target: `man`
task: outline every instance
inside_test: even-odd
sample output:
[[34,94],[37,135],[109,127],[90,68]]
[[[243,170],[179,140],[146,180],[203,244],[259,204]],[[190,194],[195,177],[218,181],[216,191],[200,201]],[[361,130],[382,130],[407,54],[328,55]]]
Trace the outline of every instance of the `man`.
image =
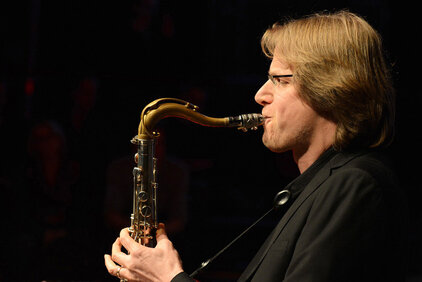
[[[353,13],[342,11],[331,14],[318,14],[281,24],[276,24],[267,30],[261,42],[264,53],[272,60],[267,81],[256,94],[255,99],[263,108],[262,113],[266,118],[264,126],[263,142],[271,151],[278,152],[292,151],[301,175],[286,187],[291,193],[288,208],[268,238],[239,279],[239,281],[401,281],[405,279],[403,257],[405,249],[405,205],[392,169],[388,161],[381,152],[392,140],[394,132],[394,92],[383,56],[380,36],[367,22]],[[145,248],[132,240],[125,228],[113,245],[112,256],[106,255],[105,260],[107,270],[113,275],[136,281],[188,281],[192,280],[184,272],[177,253],[161,226],[157,236],[158,245],[154,248]],[[122,245],[130,252],[129,256],[121,251]]]

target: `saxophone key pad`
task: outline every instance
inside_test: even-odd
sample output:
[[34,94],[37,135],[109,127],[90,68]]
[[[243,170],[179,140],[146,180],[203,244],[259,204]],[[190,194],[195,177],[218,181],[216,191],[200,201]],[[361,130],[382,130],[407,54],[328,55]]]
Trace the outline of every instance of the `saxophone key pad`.
[[139,201],[144,202],[148,201],[148,193],[144,191],[140,191],[138,195],[138,197]]
[[150,206],[142,206],[144,207],[140,207],[140,214],[144,217],[150,217],[152,213],[152,210]]

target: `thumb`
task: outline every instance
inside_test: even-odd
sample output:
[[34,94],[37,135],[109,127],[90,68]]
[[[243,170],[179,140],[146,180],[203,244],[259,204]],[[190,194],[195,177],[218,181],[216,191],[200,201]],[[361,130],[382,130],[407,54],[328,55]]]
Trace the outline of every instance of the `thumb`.
[[165,229],[165,227],[164,223],[159,223],[158,225],[158,229],[157,229],[156,233],[157,245],[161,240],[165,239],[168,239]]

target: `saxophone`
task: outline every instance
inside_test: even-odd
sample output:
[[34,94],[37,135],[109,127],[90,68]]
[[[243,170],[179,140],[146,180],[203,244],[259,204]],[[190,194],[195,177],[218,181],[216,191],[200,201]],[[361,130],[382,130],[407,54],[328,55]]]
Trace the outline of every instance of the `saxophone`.
[[158,227],[157,210],[157,191],[158,187],[157,178],[157,160],[155,157],[155,139],[159,137],[159,133],[153,131],[157,123],[162,119],[169,117],[176,117],[185,119],[203,126],[218,127],[237,127],[245,132],[249,129],[254,130],[264,122],[264,117],[259,114],[245,114],[233,117],[217,118],[210,117],[203,115],[198,112],[198,107],[188,102],[174,98],[162,98],[149,103],[142,111],[137,135],[130,141],[137,146],[137,152],[135,155],[135,161],[136,165],[133,169],[133,212],[131,215],[131,225],[129,228],[129,232],[132,238],[139,243],[146,246],[153,247],[156,245],[156,231]]

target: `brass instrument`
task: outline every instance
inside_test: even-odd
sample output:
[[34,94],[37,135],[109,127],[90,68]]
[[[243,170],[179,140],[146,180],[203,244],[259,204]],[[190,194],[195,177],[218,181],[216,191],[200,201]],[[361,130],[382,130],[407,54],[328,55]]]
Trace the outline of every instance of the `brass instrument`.
[[259,114],[245,114],[233,117],[217,118],[209,117],[198,113],[198,107],[188,102],[179,99],[171,98],[162,98],[154,101],[147,105],[142,111],[137,135],[130,141],[137,146],[137,152],[135,156],[136,165],[133,170],[133,212],[131,216],[131,225],[129,229],[132,238],[139,243],[146,246],[154,247],[156,244],[155,234],[158,227],[157,212],[157,191],[158,187],[157,178],[157,160],[154,156],[155,152],[155,139],[160,135],[153,131],[157,123],[161,120],[168,117],[176,117],[185,119],[203,126],[220,127],[237,127],[242,130],[254,129],[263,124],[264,120],[263,116]]

